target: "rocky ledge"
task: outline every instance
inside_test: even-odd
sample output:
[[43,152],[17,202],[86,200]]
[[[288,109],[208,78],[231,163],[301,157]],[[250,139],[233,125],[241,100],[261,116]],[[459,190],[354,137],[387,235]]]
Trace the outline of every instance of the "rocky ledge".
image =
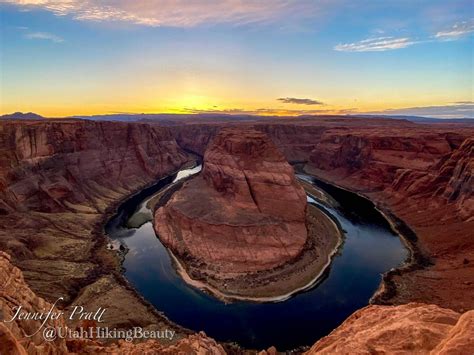
[[[292,168],[281,153],[264,133],[244,128],[225,128],[216,136],[204,155],[204,168],[202,174],[186,183],[169,201],[165,206],[157,210],[155,216],[155,230],[162,241],[177,258],[178,266],[187,281],[197,286],[207,285],[207,289],[221,297],[261,299],[282,296],[309,283],[328,263],[327,254],[331,253],[339,242],[337,227],[322,213],[314,209],[308,210],[304,190],[297,182]],[[330,241],[314,240],[324,231],[331,236]],[[310,275],[307,267],[309,262],[312,266]],[[311,257],[306,253],[308,249],[313,251]],[[288,264],[294,269],[289,273]]]

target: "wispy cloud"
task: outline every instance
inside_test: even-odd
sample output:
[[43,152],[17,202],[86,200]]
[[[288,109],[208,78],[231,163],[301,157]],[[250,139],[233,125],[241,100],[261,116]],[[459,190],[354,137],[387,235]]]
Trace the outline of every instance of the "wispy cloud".
[[323,102],[317,100],[305,98],[297,98],[288,97],[284,98],[278,98],[277,100],[284,103],[288,104],[292,104],[311,105],[323,105]]
[[[337,51],[350,52],[375,52],[392,50],[405,48],[415,44],[447,40],[456,40],[466,36],[474,32],[474,19],[471,20],[459,22],[453,25],[448,29],[441,31],[430,37],[415,40],[409,37],[391,37],[391,36],[371,38],[366,39],[356,42],[335,45],[333,49]],[[377,30],[375,30],[376,33],[384,33]]]
[[474,20],[469,21],[465,21],[454,24],[451,28],[441,31],[437,32],[435,36],[436,38],[446,40],[451,40],[460,38],[470,34],[474,32]]
[[53,42],[58,43],[64,42],[64,39],[54,34],[46,32],[31,32],[24,35],[25,38],[33,40],[48,40]]
[[398,49],[405,48],[412,45],[416,43],[416,42],[407,37],[398,38],[390,37],[379,37],[375,38],[371,38],[362,40],[358,42],[342,44],[339,44],[334,47],[334,50],[338,51],[349,52],[373,52],[393,50]]
[[328,9],[333,7],[334,3],[324,0],[307,1],[289,0],[274,0],[270,2],[265,1],[217,0],[198,1],[178,0],[171,1],[159,0],[117,0],[113,1],[107,0],[3,0],[26,9],[33,9],[37,8],[49,11],[59,16],[69,15],[78,20],[93,21],[120,21],[149,26],[191,27],[202,24],[229,23],[233,24],[266,23],[278,20],[283,20],[289,22],[294,22],[298,19],[324,15]]
[[474,117],[474,102],[466,101],[462,101],[454,103],[445,105],[429,106],[415,107],[392,109],[387,109],[382,111],[374,112],[369,112],[372,114],[399,115],[424,116],[430,117],[441,118],[470,118]]

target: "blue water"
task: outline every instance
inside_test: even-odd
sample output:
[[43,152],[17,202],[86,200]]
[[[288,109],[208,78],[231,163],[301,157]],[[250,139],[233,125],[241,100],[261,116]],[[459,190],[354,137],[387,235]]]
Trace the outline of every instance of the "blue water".
[[[366,305],[380,283],[382,273],[401,264],[406,258],[408,253],[387,222],[370,202],[356,195],[317,181],[308,176],[299,176],[323,189],[340,205],[333,208],[308,197],[308,203],[316,204],[338,221],[345,233],[345,241],[322,281],[318,285],[283,302],[275,303],[260,303],[240,302],[226,304],[184,283],[174,270],[168,252],[155,235],[151,221],[138,228],[125,230],[123,226],[124,216],[134,212],[129,205],[112,220],[107,229],[109,236],[117,239],[129,248],[124,263],[126,277],[143,296],[172,321],[187,328],[197,331],[203,330],[208,335],[220,341],[234,341],[247,348],[263,349],[273,345],[280,351],[312,344],[340,324],[354,311]],[[140,203],[135,203],[135,209],[139,207]]]

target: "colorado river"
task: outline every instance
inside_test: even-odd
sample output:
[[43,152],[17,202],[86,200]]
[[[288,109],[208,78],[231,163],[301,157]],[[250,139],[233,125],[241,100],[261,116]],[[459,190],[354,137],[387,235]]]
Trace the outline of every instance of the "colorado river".
[[[344,232],[344,243],[322,280],[312,288],[296,295],[285,301],[276,303],[261,303],[239,302],[226,304],[207,294],[186,284],[173,268],[170,256],[155,234],[151,221],[152,215],[146,206],[151,196],[171,183],[200,171],[200,166],[192,169],[184,169],[174,176],[162,180],[154,186],[143,191],[123,204],[116,215],[107,224],[106,231],[110,238],[128,248],[124,262],[125,276],[141,295],[177,324],[196,331],[204,330],[208,335],[220,341],[232,341],[249,348],[264,349],[272,345],[281,351],[312,344],[318,339],[326,335],[357,309],[365,306],[380,284],[381,274],[403,263],[408,254],[401,241],[384,218],[369,201],[357,195],[318,181],[307,175],[297,175],[300,179],[305,180],[324,192],[328,200],[336,201],[331,205],[308,195],[308,203],[315,204],[339,223]],[[126,228],[129,218],[137,218],[137,212],[144,221],[138,228]]]

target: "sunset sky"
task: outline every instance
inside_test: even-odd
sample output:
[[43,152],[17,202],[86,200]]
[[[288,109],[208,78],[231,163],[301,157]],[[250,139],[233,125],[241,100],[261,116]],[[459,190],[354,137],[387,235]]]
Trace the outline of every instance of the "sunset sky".
[[473,56],[474,10],[472,0],[403,0],[393,1],[365,0],[261,1],[107,0],[0,0],[1,19],[0,66],[1,73],[0,113],[32,111],[48,117],[118,113],[180,113],[215,112],[293,115],[300,114],[376,113],[418,115],[436,117],[474,117],[474,60]]

